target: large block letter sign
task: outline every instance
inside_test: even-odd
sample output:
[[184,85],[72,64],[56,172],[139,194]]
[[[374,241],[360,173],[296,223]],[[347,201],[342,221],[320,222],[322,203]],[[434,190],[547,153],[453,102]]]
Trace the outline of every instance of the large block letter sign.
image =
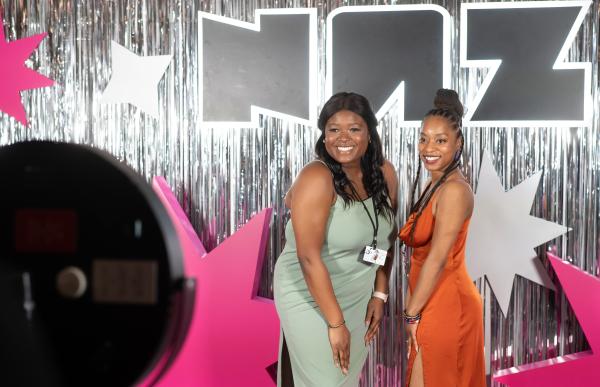
[[290,119],[303,123],[313,122],[316,115],[316,68],[317,22],[315,9],[262,9],[256,11],[256,24],[249,23],[201,12],[199,14],[199,57],[201,80],[202,104],[201,108],[204,126],[243,127],[256,126],[258,113],[262,111],[272,116]]
[[466,67],[485,67],[489,68],[482,85],[473,101],[469,101],[466,122],[473,126],[588,126],[591,119],[591,62],[580,63],[568,62],[567,55],[592,1],[532,1],[528,2],[496,2],[461,4],[461,66]]
[[449,56],[450,16],[444,8],[434,5],[401,5],[397,6],[364,6],[342,7],[333,11],[328,17],[327,60],[327,94],[331,95],[339,91],[354,91],[362,94],[369,98],[378,117],[380,119],[397,100],[400,104],[399,108],[404,110],[404,121],[418,125],[424,114],[431,108],[433,95],[437,89],[449,86],[450,78]]

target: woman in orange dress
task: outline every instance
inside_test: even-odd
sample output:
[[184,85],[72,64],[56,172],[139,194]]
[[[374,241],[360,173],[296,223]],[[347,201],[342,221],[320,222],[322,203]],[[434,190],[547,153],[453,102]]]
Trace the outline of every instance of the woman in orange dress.
[[464,141],[461,129],[463,109],[457,94],[452,90],[442,89],[437,92],[434,102],[435,108],[428,112],[423,121],[418,147],[420,159],[431,175],[431,179],[423,193],[415,203],[414,196],[421,169],[420,165],[412,190],[410,215],[399,236],[405,244],[413,249],[409,277],[409,289],[405,302],[404,318],[408,340],[408,363],[406,381],[408,387],[486,387],[483,340],[483,323],[482,300],[466,270],[465,261],[465,251],[468,227],[473,208],[473,194],[470,186],[459,168]]

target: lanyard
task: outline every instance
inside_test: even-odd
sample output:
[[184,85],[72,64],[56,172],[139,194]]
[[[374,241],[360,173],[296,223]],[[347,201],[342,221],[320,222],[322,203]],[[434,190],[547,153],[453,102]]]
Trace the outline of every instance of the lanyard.
[[368,216],[374,231],[373,237],[372,246],[375,250],[377,247],[377,236],[379,225],[379,221],[374,201],[372,199],[373,207],[374,211],[375,221],[373,219],[367,207],[364,202],[365,201],[360,200],[360,198],[353,185],[351,185],[351,188],[355,197],[362,205]]

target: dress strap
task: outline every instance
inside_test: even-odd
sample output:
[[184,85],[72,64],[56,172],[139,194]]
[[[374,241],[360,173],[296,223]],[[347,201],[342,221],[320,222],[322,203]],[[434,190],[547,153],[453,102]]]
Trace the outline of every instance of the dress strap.
[[333,176],[333,170],[332,172],[328,164],[322,160],[320,159],[316,159],[313,161],[316,161],[322,164],[327,167],[327,168],[330,172],[333,178],[334,174]]
[[[316,161],[326,166],[330,173],[333,180],[334,176],[333,172],[330,168],[329,165],[322,160],[317,158],[317,159],[313,160]],[[336,204],[339,197],[340,196],[336,194],[338,193],[334,191],[336,197],[334,202],[332,205],[332,206]]]

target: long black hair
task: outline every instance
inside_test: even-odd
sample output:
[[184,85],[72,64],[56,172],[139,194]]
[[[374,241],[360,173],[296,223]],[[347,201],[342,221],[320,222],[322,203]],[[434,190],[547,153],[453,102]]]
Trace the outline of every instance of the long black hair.
[[381,140],[377,131],[377,120],[368,100],[364,96],[349,92],[341,92],[332,96],[326,103],[321,111],[318,121],[318,127],[322,132],[315,146],[315,151],[320,160],[325,162],[333,174],[335,192],[344,200],[345,205],[361,199],[355,196],[356,189],[346,175],[341,166],[327,151],[324,144],[325,132],[325,127],[329,119],[339,111],[347,110],[361,116],[367,125],[370,139],[365,153],[359,162],[362,172],[362,182],[367,193],[372,199],[378,214],[383,213],[388,219],[392,219],[394,215],[390,202],[388,188],[381,169],[384,163]]
[[421,169],[421,162],[420,157],[416,176],[411,190],[409,214],[417,213],[411,227],[410,240],[413,240],[417,222],[426,207],[436,191],[445,181],[449,174],[461,166],[461,157],[464,146],[464,137],[462,131],[462,119],[464,112],[463,106],[456,91],[448,89],[439,89],[434,99],[434,108],[427,112],[423,120],[432,116],[442,117],[446,119],[450,125],[457,133],[457,137],[461,142],[460,147],[453,160],[444,171],[442,177],[432,185],[430,183],[416,202],[414,200],[415,193],[419,182]]

